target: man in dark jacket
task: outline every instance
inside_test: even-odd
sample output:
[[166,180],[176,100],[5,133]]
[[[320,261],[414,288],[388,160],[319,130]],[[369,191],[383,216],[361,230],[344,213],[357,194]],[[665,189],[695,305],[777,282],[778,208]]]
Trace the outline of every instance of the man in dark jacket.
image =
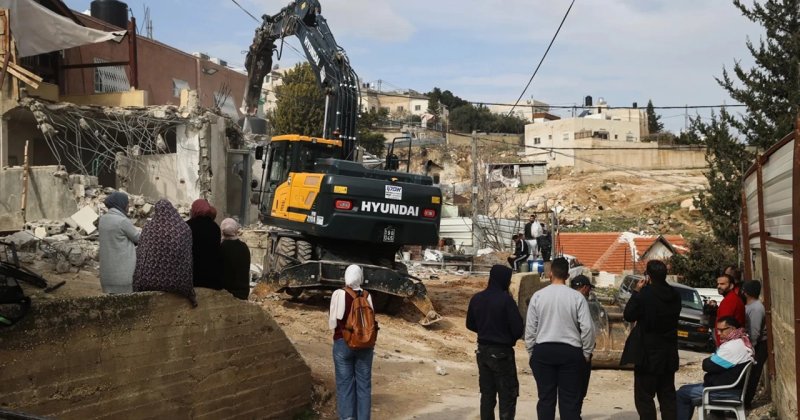
[[637,323],[629,336],[621,360],[621,364],[634,363],[634,398],[637,411],[641,419],[655,420],[657,416],[653,399],[657,394],[662,419],[676,419],[676,394],[674,382],[674,376],[679,366],[679,359],[677,345],[677,327],[681,309],[680,293],[666,283],[667,267],[662,261],[650,260],[647,265],[644,278],[638,282],[624,310],[624,320]]
[[512,236],[512,240],[514,241],[515,245],[515,249],[514,254],[508,257],[508,263],[515,271],[519,271],[519,269],[521,264],[526,264],[527,260],[530,255],[530,248],[528,244],[524,239],[524,234],[517,234]]
[[495,265],[491,268],[487,289],[476,294],[470,299],[466,320],[466,325],[468,329],[477,333],[478,343],[476,355],[479,372],[479,386],[481,394],[480,410],[481,420],[494,419],[495,400],[499,399],[499,416],[501,420],[514,419],[519,388],[516,370],[514,346],[517,340],[521,338],[523,333],[522,319],[517,304],[508,292],[512,273],[510,268],[500,265]]

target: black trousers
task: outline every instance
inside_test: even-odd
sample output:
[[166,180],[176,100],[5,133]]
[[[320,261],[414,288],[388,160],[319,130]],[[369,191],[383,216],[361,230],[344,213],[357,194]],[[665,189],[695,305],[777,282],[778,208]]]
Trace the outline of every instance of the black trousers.
[[519,271],[519,265],[524,263],[526,264],[529,257],[529,255],[524,255],[518,256],[514,255],[510,256],[506,259],[514,271]]
[[581,412],[582,410],[582,406],[587,394],[591,375],[592,368],[591,366],[591,362],[586,363],[586,367],[583,387],[581,395],[580,404]]
[[760,341],[754,345],[756,365],[755,363],[751,370],[745,394],[745,406],[749,408],[752,404],[762,372],[768,356],[767,341]]
[[516,404],[519,393],[519,388],[515,360],[515,353],[513,347],[509,346],[479,345],[476,353],[479,375],[479,386],[481,394],[480,407],[481,420],[495,420],[494,412],[497,401],[499,398],[499,420],[511,420],[515,419]]
[[537,416],[539,420],[554,420],[557,401],[559,412],[561,420],[580,420],[582,394],[586,380],[586,362],[582,349],[561,343],[541,343],[534,346],[530,362],[530,366],[536,382],[538,391]]
[[657,414],[654,399],[657,395],[661,414],[662,420],[674,420],[678,417],[676,412],[677,398],[674,382],[674,372],[652,373],[636,370],[634,372],[634,397],[636,409],[639,415],[641,420],[657,420]]

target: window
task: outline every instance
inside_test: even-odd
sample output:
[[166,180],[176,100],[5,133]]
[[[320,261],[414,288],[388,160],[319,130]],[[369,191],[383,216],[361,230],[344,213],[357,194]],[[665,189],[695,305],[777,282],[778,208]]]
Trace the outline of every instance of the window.
[[173,77],[173,96],[177,98],[179,98],[181,93],[181,90],[186,89],[190,89],[188,82],[178,79],[174,79]]
[[631,142],[635,141],[635,138],[632,132],[628,132],[626,136],[626,141]]
[[233,99],[230,94],[224,94],[220,92],[214,92],[214,104],[219,107],[221,112],[235,119],[238,119],[239,115]]
[[535,137],[534,140],[534,145],[538,145],[541,144],[541,138],[539,137]]
[[551,134],[549,135],[548,136],[548,140],[552,140],[552,134]]
[[421,105],[415,105],[415,106],[414,110],[416,111],[420,111],[421,109]]
[[402,112],[404,109],[404,107],[402,106],[397,106],[397,110],[398,112]]
[[618,139],[618,135],[616,133],[614,136],[615,141],[616,140]]
[[568,132],[562,134],[562,140],[564,141],[568,141],[570,140],[570,136]]
[[389,112],[389,108],[387,107],[380,107],[381,110],[387,112],[387,113]]
[[[124,92],[129,91],[131,86],[130,85],[127,74],[123,66],[109,66],[107,67],[96,67],[94,70],[94,89],[95,93]],[[109,60],[98,58],[94,58],[94,63],[105,63]]]

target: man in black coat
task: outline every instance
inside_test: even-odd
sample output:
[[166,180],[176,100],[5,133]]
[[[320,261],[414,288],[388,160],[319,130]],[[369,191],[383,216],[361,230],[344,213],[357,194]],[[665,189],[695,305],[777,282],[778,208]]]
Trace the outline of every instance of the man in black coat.
[[499,419],[504,420],[514,419],[519,388],[515,360],[514,344],[523,336],[523,325],[517,304],[508,292],[512,273],[510,268],[500,265],[495,265],[491,268],[487,289],[476,294],[470,299],[466,320],[466,325],[468,329],[477,333],[478,345],[476,355],[479,372],[479,386],[481,394],[480,410],[481,420],[494,419],[494,411],[497,399],[499,399]]
[[647,265],[644,278],[638,282],[624,310],[624,320],[637,323],[627,339],[621,359],[621,364],[634,363],[634,398],[636,408],[641,420],[656,420],[657,416],[653,399],[657,394],[662,419],[676,419],[676,392],[674,382],[674,376],[679,367],[679,359],[677,345],[677,327],[681,309],[681,298],[679,292],[666,283],[667,267],[662,261],[650,260]]

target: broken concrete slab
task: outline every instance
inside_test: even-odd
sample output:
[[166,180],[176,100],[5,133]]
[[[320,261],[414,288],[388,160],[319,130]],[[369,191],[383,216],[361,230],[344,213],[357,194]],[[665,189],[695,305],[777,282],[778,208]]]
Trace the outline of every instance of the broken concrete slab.
[[43,239],[47,243],[65,242],[71,240],[70,236],[69,236],[65,234],[59,234],[57,235],[49,236]]
[[[99,218],[98,214],[90,207],[86,206],[81,209],[68,218],[67,223],[74,227],[78,227],[84,231],[87,235],[91,234],[97,230],[96,226],[94,224]],[[70,220],[75,224],[70,224]]]
[[0,239],[4,242],[9,243],[13,243],[18,251],[35,251],[38,240],[33,233],[26,231],[21,231],[13,234]]

